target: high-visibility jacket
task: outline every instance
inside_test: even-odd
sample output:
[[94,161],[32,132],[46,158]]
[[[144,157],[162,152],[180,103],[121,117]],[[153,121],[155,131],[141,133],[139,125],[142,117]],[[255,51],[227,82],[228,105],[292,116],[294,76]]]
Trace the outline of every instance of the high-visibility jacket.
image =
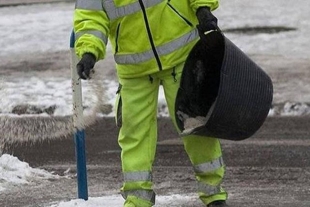
[[118,75],[123,78],[138,77],[174,67],[185,60],[189,52],[199,37],[196,27],[198,23],[196,15],[196,10],[202,6],[208,6],[212,11],[218,7],[218,0],[77,0],[74,15],[74,31],[76,35],[75,49],[78,56],[80,57],[87,52],[93,53],[96,57],[97,61],[105,57],[107,43],[109,38],[113,51]]

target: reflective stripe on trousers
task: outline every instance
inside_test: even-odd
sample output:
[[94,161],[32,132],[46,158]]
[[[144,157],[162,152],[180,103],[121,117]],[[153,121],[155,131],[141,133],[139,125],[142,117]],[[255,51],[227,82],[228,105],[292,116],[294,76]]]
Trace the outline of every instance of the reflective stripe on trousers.
[[220,157],[218,158],[213,160],[209,162],[202,163],[194,166],[194,169],[195,173],[205,173],[213,171],[218,169],[223,166],[224,166],[223,159],[224,158]]
[[126,182],[130,182],[147,181],[152,181],[152,176],[151,172],[143,171],[139,171],[137,172],[131,172],[123,173],[125,183]]
[[[123,173],[124,181],[125,183],[144,182],[152,182],[152,176],[151,172],[145,171],[137,171],[133,172],[129,172]],[[149,190],[145,189],[146,190],[140,189],[138,190],[128,190],[122,191],[122,195],[124,198],[125,200],[130,194],[130,196],[134,196],[141,199],[149,201],[154,204],[155,204],[155,194],[153,190]]]
[[[194,166],[194,171],[199,178],[199,174],[207,174],[220,169],[220,168],[224,167],[223,159],[224,158],[220,157],[208,162],[202,163]],[[198,184],[198,192],[205,194],[206,196],[213,195],[220,193],[221,191],[220,182],[219,184],[214,186],[206,183],[201,180],[197,180]]]
[[121,192],[121,194],[125,200],[128,196],[134,196],[140,199],[142,199],[150,202],[154,205],[155,203],[156,195],[153,190],[127,190],[129,191],[125,191]]

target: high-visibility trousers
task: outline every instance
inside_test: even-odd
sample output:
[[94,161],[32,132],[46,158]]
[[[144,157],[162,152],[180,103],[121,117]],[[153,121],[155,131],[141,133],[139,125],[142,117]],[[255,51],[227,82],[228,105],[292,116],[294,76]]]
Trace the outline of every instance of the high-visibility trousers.
[[[116,102],[116,122],[120,129],[118,140],[121,150],[122,169],[124,178],[124,182],[121,191],[127,202],[132,203],[140,203],[135,206],[152,206],[155,201],[155,194],[152,187],[152,167],[155,157],[157,138],[157,110],[159,87],[162,85],[168,108],[170,114],[175,127],[179,130],[176,124],[174,115],[176,95],[179,87],[183,65],[183,63],[173,68],[155,73],[149,76],[127,79],[119,79],[120,85]],[[185,149],[193,166],[198,186],[198,191],[200,199],[207,204],[215,200],[227,200],[227,194],[221,186],[225,171],[225,167],[223,163],[221,147],[218,139],[209,137],[203,137],[194,135],[190,135],[182,138]]]

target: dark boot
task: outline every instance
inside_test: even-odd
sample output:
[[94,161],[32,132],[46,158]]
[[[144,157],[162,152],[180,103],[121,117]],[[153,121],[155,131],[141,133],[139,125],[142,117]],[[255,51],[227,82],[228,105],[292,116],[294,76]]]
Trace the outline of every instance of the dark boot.
[[218,201],[214,201],[207,205],[207,207],[228,207],[228,206],[224,200],[220,200]]

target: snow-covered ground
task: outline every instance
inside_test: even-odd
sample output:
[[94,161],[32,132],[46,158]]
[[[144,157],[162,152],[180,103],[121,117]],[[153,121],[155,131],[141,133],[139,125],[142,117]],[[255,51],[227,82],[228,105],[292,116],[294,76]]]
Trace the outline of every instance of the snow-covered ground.
[[16,157],[7,154],[3,154],[0,158],[0,192],[6,190],[6,188],[11,186],[12,185],[18,185],[27,184],[36,180],[38,180],[59,179],[60,177],[44,170],[31,168],[27,163],[21,161]]
[[[119,198],[121,197],[116,195],[111,195],[113,196],[97,197],[91,198],[90,197],[88,201],[86,201],[79,199],[72,200],[68,202],[61,202],[58,204],[52,205],[49,207],[77,207],[75,206],[84,207],[94,207],[103,206],[107,205],[111,207],[118,206],[122,206],[123,202],[123,200]],[[179,195],[175,194],[177,195],[163,196],[157,196],[156,204],[155,207],[178,207],[185,204],[185,203],[190,205],[197,197],[196,195]]]
[[[19,159],[13,156],[7,154],[3,154],[0,158],[0,194],[2,190],[3,191],[8,190],[13,186],[21,186],[29,184],[39,183],[45,181],[59,179],[76,179],[69,176],[60,176],[42,169],[39,169],[30,167],[28,163],[20,161]],[[46,203],[45,207],[94,207],[103,206],[116,207],[122,206],[124,201],[120,194],[113,194],[100,197],[91,197],[86,201],[82,199],[73,199],[69,201],[62,201],[58,202]],[[184,195],[174,194],[175,195],[157,196],[156,203],[156,207],[165,207],[169,206],[174,207],[180,206],[181,204],[194,202],[197,198],[197,195],[191,194]]]
[[[299,60],[307,62],[310,58],[310,41],[309,37],[310,29],[309,14],[310,1],[304,0],[296,0],[292,2],[284,2],[280,0],[269,1],[265,0],[258,1],[238,0],[222,0],[220,8],[214,13],[219,19],[219,24],[222,29],[252,26],[281,26],[297,28],[296,30],[279,33],[267,34],[269,33],[249,34],[227,33],[227,37],[248,54],[254,57],[267,57],[269,63],[276,64],[280,67],[281,62],[276,63],[271,60],[290,60],[297,62]],[[42,4],[26,6],[8,7],[0,7],[0,57],[2,63],[9,58],[13,59],[22,55],[52,52],[67,51],[69,46],[69,37],[72,27],[72,16],[74,7],[74,3],[58,3],[54,4]],[[0,79],[0,114],[12,114],[13,107],[23,104],[28,104],[39,107],[43,112],[46,107],[57,106],[53,115],[70,115],[72,110],[71,97],[71,81],[69,77],[33,76],[29,78],[25,76],[2,75]],[[10,155],[1,155],[0,160],[0,191],[4,191],[15,185],[26,185],[30,182],[40,182],[40,180],[57,179],[68,179],[64,177],[58,176],[44,170],[34,169],[27,164]],[[309,94],[304,94],[302,90],[293,92],[296,96],[285,97],[286,93],[277,94],[278,100],[288,100],[280,113],[273,109],[270,114],[293,115],[300,115],[309,114],[309,108],[307,104],[310,100]],[[121,206],[123,201],[119,195],[112,195],[95,198],[90,197],[89,201],[77,200],[50,204],[46,206],[57,207],[74,207]],[[197,199],[196,195],[174,195],[170,196],[159,196],[157,206],[180,206],[179,203],[188,202]],[[107,103],[113,105],[118,84],[115,80],[104,80],[103,84],[106,89]],[[84,104],[90,106],[96,101],[94,95],[86,92],[92,90],[88,82],[83,82],[83,89],[85,93]],[[160,106],[165,105],[165,101],[161,90],[159,101]],[[166,115],[166,111],[162,110],[160,115]],[[113,117],[113,111],[108,115]],[[299,97],[297,101],[294,97]]]
[[[288,61],[292,64],[299,61],[308,63],[310,59],[310,40],[308,36],[310,30],[309,15],[310,2],[305,0],[298,0],[288,7],[282,0],[249,2],[245,0],[241,1],[235,0],[231,1],[223,0],[218,10],[214,12],[219,20],[219,25],[223,30],[250,27],[273,27],[277,26],[295,28],[296,30],[277,33],[269,33],[259,32],[255,34],[244,34],[227,32],[226,36],[253,58],[257,58],[264,65],[268,64],[273,66],[266,69],[271,75],[275,66],[279,68]],[[74,3],[57,3],[53,4],[41,4],[28,6],[8,7],[0,8],[0,27],[1,31],[0,38],[0,57],[4,60],[17,58],[23,55],[51,52],[68,51],[69,38],[72,28],[72,18]],[[18,105],[25,104],[36,106],[44,111],[45,108],[56,107],[53,115],[72,115],[71,92],[71,82],[69,76],[34,76],[26,78],[22,76],[4,76],[0,77],[0,114],[11,114],[13,109]],[[282,89],[285,85],[275,85],[275,102],[281,101],[282,105],[281,112],[277,108],[271,111],[270,115],[276,114],[285,115],[303,115],[309,113],[310,94],[304,92],[308,92],[304,83],[299,81],[292,87],[288,85],[287,90]],[[105,86],[107,99],[106,103],[114,105],[115,93],[118,85],[115,79],[106,78],[103,82]],[[165,103],[162,91],[160,91],[159,100],[159,116],[166,116]],[[84,105],[90,107],[96,100],[93,93],[84,93]],[[84,91],[90,91],[89,84],[83,83]],[[111,53],[110,46],[107,53]],[[287,101],[286,107],[282,106]],[[110,112],[110,116],[115,115]]]

